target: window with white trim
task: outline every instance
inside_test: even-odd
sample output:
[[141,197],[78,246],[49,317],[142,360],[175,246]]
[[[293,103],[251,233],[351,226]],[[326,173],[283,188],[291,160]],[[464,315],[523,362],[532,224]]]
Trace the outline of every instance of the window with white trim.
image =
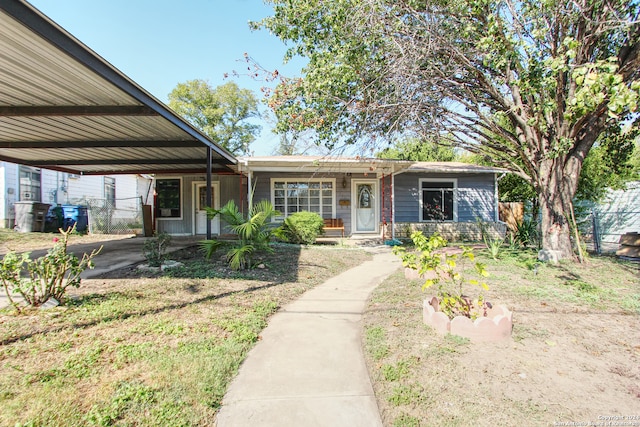
[[453,221],[457,220],[457,204],[455,199],[457,184],[457,180],[453,179],[443,180],[437,179],[419,179],[420,191],[421,221]]
[[272,201],[274,208],[280,212],[281,216],[275,219],[281,219],[290,215],[296,212],[304,211],[315,212],[324,218],[331,218],[335,217],[335,179],[294,180],[280,179],[275,178],[271,180],[271,187]]

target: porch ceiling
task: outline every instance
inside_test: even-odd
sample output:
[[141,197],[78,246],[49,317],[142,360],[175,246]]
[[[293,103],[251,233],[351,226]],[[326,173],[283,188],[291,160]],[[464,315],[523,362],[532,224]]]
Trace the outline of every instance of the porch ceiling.
[[230,171],[228,166],[237,163],[233,155],[217,145],[138,85],[31,5],[21,0],[0,1],[0,160],[77,174],[92,175],[137,173],[162,174],[206,173],[207,149],[211,147],[213,172]]

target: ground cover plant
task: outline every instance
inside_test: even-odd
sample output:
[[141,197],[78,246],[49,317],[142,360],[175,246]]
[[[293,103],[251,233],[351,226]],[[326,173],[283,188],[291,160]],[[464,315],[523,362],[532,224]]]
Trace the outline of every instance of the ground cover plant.
[[441,336],[423,324],[421,308],[425,293],[421,289],[422,281],[408,281],[400,271],[386,280],[372,293],[363,320],[363,343],[370,373],[385,426],[440,426],[551,425],[555,422],[601,422],[603,417],[614,415],[637,415],[640,404],[640,343],[640,278],[639,265],[609,257],[591,257],[585,266],[567,262],[554,265],[537,263],[535,251],[504,251],[499,261],[487,251],[479,256],[491,275],[491,288],[485,292],[487,299],[504,304],[514,311],[513,337],[497,343],[472,343],[465,339],[450,335]]
[[229,268],[224,253],[206,260],[197,246],[172,254],[171,258],[183,262],[184,266],[172,271],[172,276],[126,268],[100,278],[83,280],[82,288],[72,290],[69,305],[48,310],[33,310],[19,316],[7,309],[0,312],[0,426],[96,426],[119,425],[154,426],[194,426],[215,424],[215,415],[228,384],[248,351],[260,337],[268,317],[280,307],[326,279],[367,259],[369,255],[361,250],[331,247],[302,247],[295,245],[277,244],[272,254],[264,254],[258,261],[262,267],[239,271]]

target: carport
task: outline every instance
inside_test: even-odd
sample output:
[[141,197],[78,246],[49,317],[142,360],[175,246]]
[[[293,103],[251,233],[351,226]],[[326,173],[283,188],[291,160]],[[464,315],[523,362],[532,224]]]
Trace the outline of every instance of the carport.
[[[7,0],[0,3],[0,160],[30,166],[81,175],[148,174],[207,174],[207,201],[211,207],[211,177],[213,173],[229,173],[236,160],[233,155],[216,144],[125,75],[31,5],[21,0]],[[207,238],[211,238],[211,225],[207,223]]]

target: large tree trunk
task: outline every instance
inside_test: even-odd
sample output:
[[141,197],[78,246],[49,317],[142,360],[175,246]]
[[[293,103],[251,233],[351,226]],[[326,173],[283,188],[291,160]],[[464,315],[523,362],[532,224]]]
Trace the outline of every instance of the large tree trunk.
[[558,158],[542,160],[540,164],[540,176],[541,182],[538,191],[540,208],[542,216],[542,249],[546,251],[554,251],[559,259],[576,259],[572,247],[570,222],[572,206],[571,200],[575,194],[579,173],[572,167],[567,167],[562,156]]

